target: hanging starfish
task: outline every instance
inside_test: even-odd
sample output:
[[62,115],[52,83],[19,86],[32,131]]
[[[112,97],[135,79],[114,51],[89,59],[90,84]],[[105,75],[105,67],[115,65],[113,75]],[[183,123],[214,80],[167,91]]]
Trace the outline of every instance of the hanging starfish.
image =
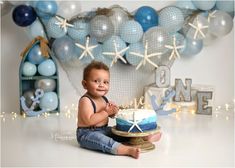
[[198,20],[198,15],[196,18],[196,25],[192,24],[193,23],[188,23],[190,26],[196,30],[194,34],[194,37],[193,37],[195,40],[199,32],[203,37],[204,38],[205,38],[205,34],[203,33],[202,29],[207,29],[208,27],[209,26],[204,26],[199,23]]
[[74,25],[67,23],[67,19],[64,19],[58,16],[55,16],[58,21],[59,22],[54,23],[64,30],[64,32],[67,32],[67,27],[74,27]]
[[180,53],[179,55],[178,49],[184,48],[184,45],[177,46],[176,43],[176,38],[174,35],[173,40],[173,45],[165,45],[165,47],[172,50],[171,54],[169,58],[170,61],[174,56],[175,60],[177,57],[180,58]]
[[113,42],[115,51],[113,52],[104,52],[101,54],[105,55],[109,55],[114,56],[110,66],[112,67],[113,64],[117,62],[118,58],[119,59],[126,64],[127,63],[125,59],[123,58],[122,53],[126,52],[129,48],[130,47],[127,47],[123,49],[120,51],[117,50],[117,45],[115,39]]
[[85,46],[82,45],[78,43],[75,43],[75,45],[82,49],[83,49],[83,53],[80,55],[79,59],[82,59],[85,55],[85,57],[89,55],[93,60],[94,58],[94,57],[91,51],[95,48],[99,46],[97,45],[89,46],[89,43],[90,39],[88,36],[86,39],[86,42]]
[[208,17],[207,19],[210,24],[210,22],[211,18],[215,18],[216,17],[215,14],[217,11],[215,9],[213,12],[209,12]]
[[161,52],[157,53],[148,54],[148,42],[146,41],[145,45],[144,54],[142,54],[134,52],[130,52],[130,54],[140,57],[141,57],[143,58],[136,68],[137,71],[142,65],[145,66],[146,62],[150,63],[152,65],[157,68],[159,66],[149,59],[150,58],[156,56],[158,56],[162,54]]
[[129,120],[127,120],[127,122],[132,124],[132,125],[128,131],[129,133],[134,127],[138,127],[136,128],[141,132],[143,132],[141,128],[139,127],[138,123],[139,123],[143,120],[138,120],[140,121],[136,120],[136,114],[137,113],[133,112],[133,121]]

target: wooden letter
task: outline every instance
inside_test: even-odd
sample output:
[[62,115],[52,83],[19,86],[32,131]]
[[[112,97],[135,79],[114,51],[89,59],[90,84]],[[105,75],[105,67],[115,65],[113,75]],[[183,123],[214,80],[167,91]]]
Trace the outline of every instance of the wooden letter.
[[191,93],[191,89],[192,79],[185,79],[186,86],[185,88],[181,79],[175,79],[175,86],[176,94],[174,100],[174,101],[178,102],[183,101],[190,102],[192,100]]
[[159,66],[156,70],[156,86],[160,88],[165,88],[169,87],[170,83],[170,69],[166,66]]
[[197,94],[197,112],[195,113],[200,114],[212,115],[212,107],[204,107],[208,105],[208,101],[206,100],[211,99],[212,99],[212,96],[213,92],[209,91],[198,91]]

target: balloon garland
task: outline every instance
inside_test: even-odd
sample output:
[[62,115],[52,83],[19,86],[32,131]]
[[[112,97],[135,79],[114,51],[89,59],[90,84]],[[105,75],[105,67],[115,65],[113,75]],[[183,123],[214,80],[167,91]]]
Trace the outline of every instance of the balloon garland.
[[158,11],[151,7],[147,6],[142,6],[133,12],[129,12],[118,4],[110,7],[87,12],[77,12],[81,10],[80,2],[59,2],[52,0],[50,1],[23,1],[24,4],[16,3],[12,1],[1,1],[2,15],[7,13],[13,8],[12,18],[16,25],[28,28],[28,33],[34,38],[37,36],[42,36],[46,38],[50,41],[50,46],[55,55],[61,63],[67,63],[76,59],[83,63],[88,63],[94,60],[101,60],[111,67],[119,61],[129,65],[136,66],[136,71],[149,66],[156,69],[159,65],[166,65],[170,68],[175,60],[181,57],[189,57],[197,54],[202,50],[204,41],[209,46],[209,42],[226,35],[233,29],[234,1],[226,1],[222,2],[217,0],[203,1],[190,0],[186,1],[179,1]]

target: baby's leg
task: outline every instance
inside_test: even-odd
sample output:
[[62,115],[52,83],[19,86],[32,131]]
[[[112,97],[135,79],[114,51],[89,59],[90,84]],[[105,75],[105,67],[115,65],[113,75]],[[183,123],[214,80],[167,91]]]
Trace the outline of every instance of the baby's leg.
[[139,148],[128,146],[122,144],[118,146],[117,150],[117,154],[120,155],[125,155],[130,156],[136,159],[138,159],[140,154],[140,150],[141,152],[140,148]]
[[157,133],[147,136],[143,138],[145,141],[154,142],[156,142],[160,140],[162,133],[161,132],[157,132]]

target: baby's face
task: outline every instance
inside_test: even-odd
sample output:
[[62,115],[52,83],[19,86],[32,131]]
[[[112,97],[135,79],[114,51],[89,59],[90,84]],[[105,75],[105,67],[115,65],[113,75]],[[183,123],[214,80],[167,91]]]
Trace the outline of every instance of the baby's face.
[[110,77],[109,72],[101,69],[92,69],[89,75],[85,81],[86,84],[85,85],[88,92],[90,94],[95,97],[98,97],[103,96],[107,93],[109,89],[109,85]]

